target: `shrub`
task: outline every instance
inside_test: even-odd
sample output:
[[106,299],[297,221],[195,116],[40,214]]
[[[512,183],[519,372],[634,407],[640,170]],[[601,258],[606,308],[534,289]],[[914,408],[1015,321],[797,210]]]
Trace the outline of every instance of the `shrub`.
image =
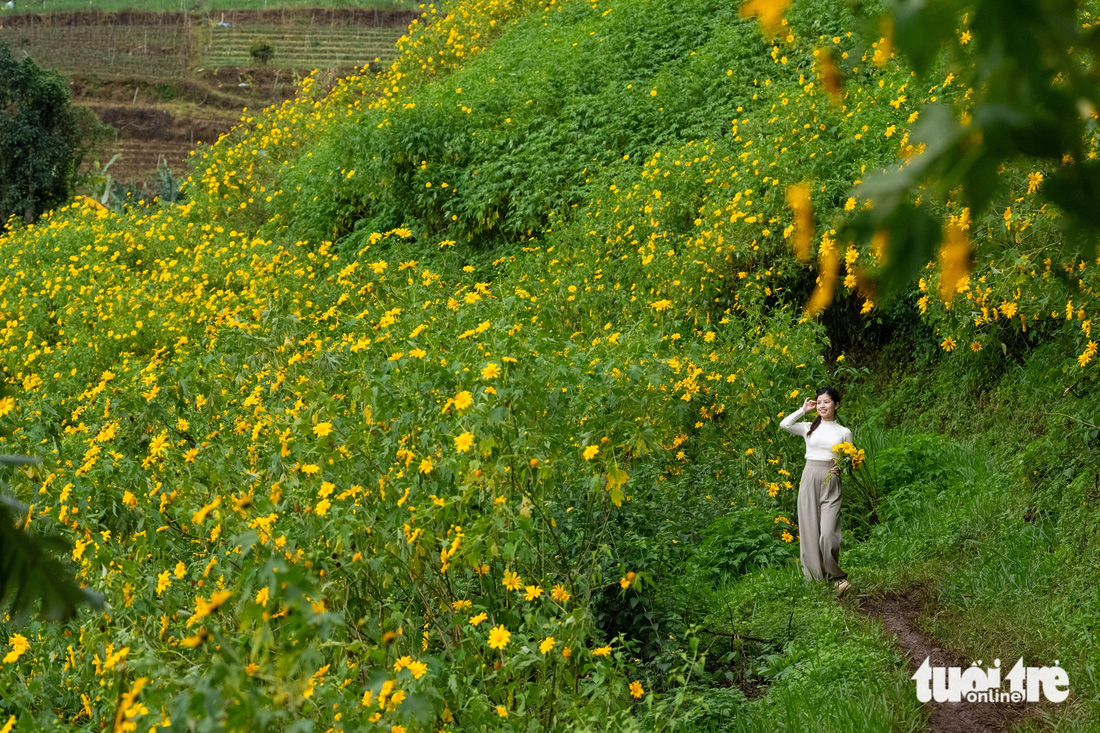
[[777,566],[796,556],[798,544],[783,541],[781,533],[790,527],[788,523],[774,521],[766,512],[750,509],[743,509],[730,515],[717,518],[708,527],[698,548],[691,560],[691,566],[716,584],[726,584],[756,568]]
[[275,54],[275,48],[267,38],[261,38],[252,42],[249,48],[249,54],[255,61],[261,65],[266,65],[271,61]]
[[41,214],[66,200],[78,179],[80,166],[86,155],[107,141],[113,133],[112,128],[103,125],[89,108],[71,106],[68,85],[57,72],[42,69],[29,57],[17,62],[6,44],[0,42],[0,231],[4,230],[10,217],[19,217],[26,223],[32,222]]

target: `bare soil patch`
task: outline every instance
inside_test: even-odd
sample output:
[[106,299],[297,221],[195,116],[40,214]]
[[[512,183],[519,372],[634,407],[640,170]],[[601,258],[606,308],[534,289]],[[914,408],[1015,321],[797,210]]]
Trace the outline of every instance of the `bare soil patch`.
[[[931,594],[929,587],[918,586],[902,592],[863,599],[858,610],[865,615],[881,622],[887,632],[896,636],[897,644],[907,653],[910,672],[915,673],[927,656],[931,666],[951,666],[968,667],[973,660],[966,660],[944,648],[917,627],[916,619],[930,606]],[[932,701],[925,704],[930,714],[928,730],[934,733],[987,733],[1007,731],[1024,716],[1026,703],[938,703]]]

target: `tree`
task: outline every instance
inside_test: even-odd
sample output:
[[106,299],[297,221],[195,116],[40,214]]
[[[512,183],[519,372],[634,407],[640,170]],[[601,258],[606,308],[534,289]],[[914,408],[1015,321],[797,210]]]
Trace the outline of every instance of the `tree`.
[[274,47],[266,38],[262,38],[253,42],[250,47],[249,52],[253,59],[257,61],[260,65],[266,65],[274,57],[275,51]]
[[42,69],[29,57],[17,62],[6,44],[0,43],[0,232],[12,216],[20,217],[28,224],[43,213],[66,201],[77,179],[80,166],[85,156],[111,134],[111,128],[103,125],[90,109],[72,106],[66,81],[56,72]]

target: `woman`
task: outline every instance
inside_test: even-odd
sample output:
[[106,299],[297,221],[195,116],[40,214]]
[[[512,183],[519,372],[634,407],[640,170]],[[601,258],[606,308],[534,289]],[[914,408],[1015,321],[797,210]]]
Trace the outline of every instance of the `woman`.
[[[782,429],[806,439],[806,465],[801,477],[797,505],[797,513],[802,570],[808,580],[821,581],[827,576],[833,582],[839,595],[851,588],[847,575],[838,565],[839,552],[842,536],[838,526],[838,517],[841,505],[840,467],[833,465],[832,446],[844,442],[853,442],[852,431],[836,422],[836,411],[841,401],[840,394],[832,387],[817,389],[817,399],[806,399],[799,410],[785,417],[779,424]],[[816,409],[818,416],[811,422],[795,422],[807,412]]]

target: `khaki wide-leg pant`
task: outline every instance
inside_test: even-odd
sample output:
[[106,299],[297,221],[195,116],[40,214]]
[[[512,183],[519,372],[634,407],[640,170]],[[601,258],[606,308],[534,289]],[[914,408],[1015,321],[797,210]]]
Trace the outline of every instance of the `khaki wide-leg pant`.
[[834,582],[848,576],[838,565],[842,536],[837,522],[842,500],[840,477],[831,474],[832,460],[807,460],[801,477],[797,505],[797,514],[802,570],[807,580],[820,581],[827,577]]

